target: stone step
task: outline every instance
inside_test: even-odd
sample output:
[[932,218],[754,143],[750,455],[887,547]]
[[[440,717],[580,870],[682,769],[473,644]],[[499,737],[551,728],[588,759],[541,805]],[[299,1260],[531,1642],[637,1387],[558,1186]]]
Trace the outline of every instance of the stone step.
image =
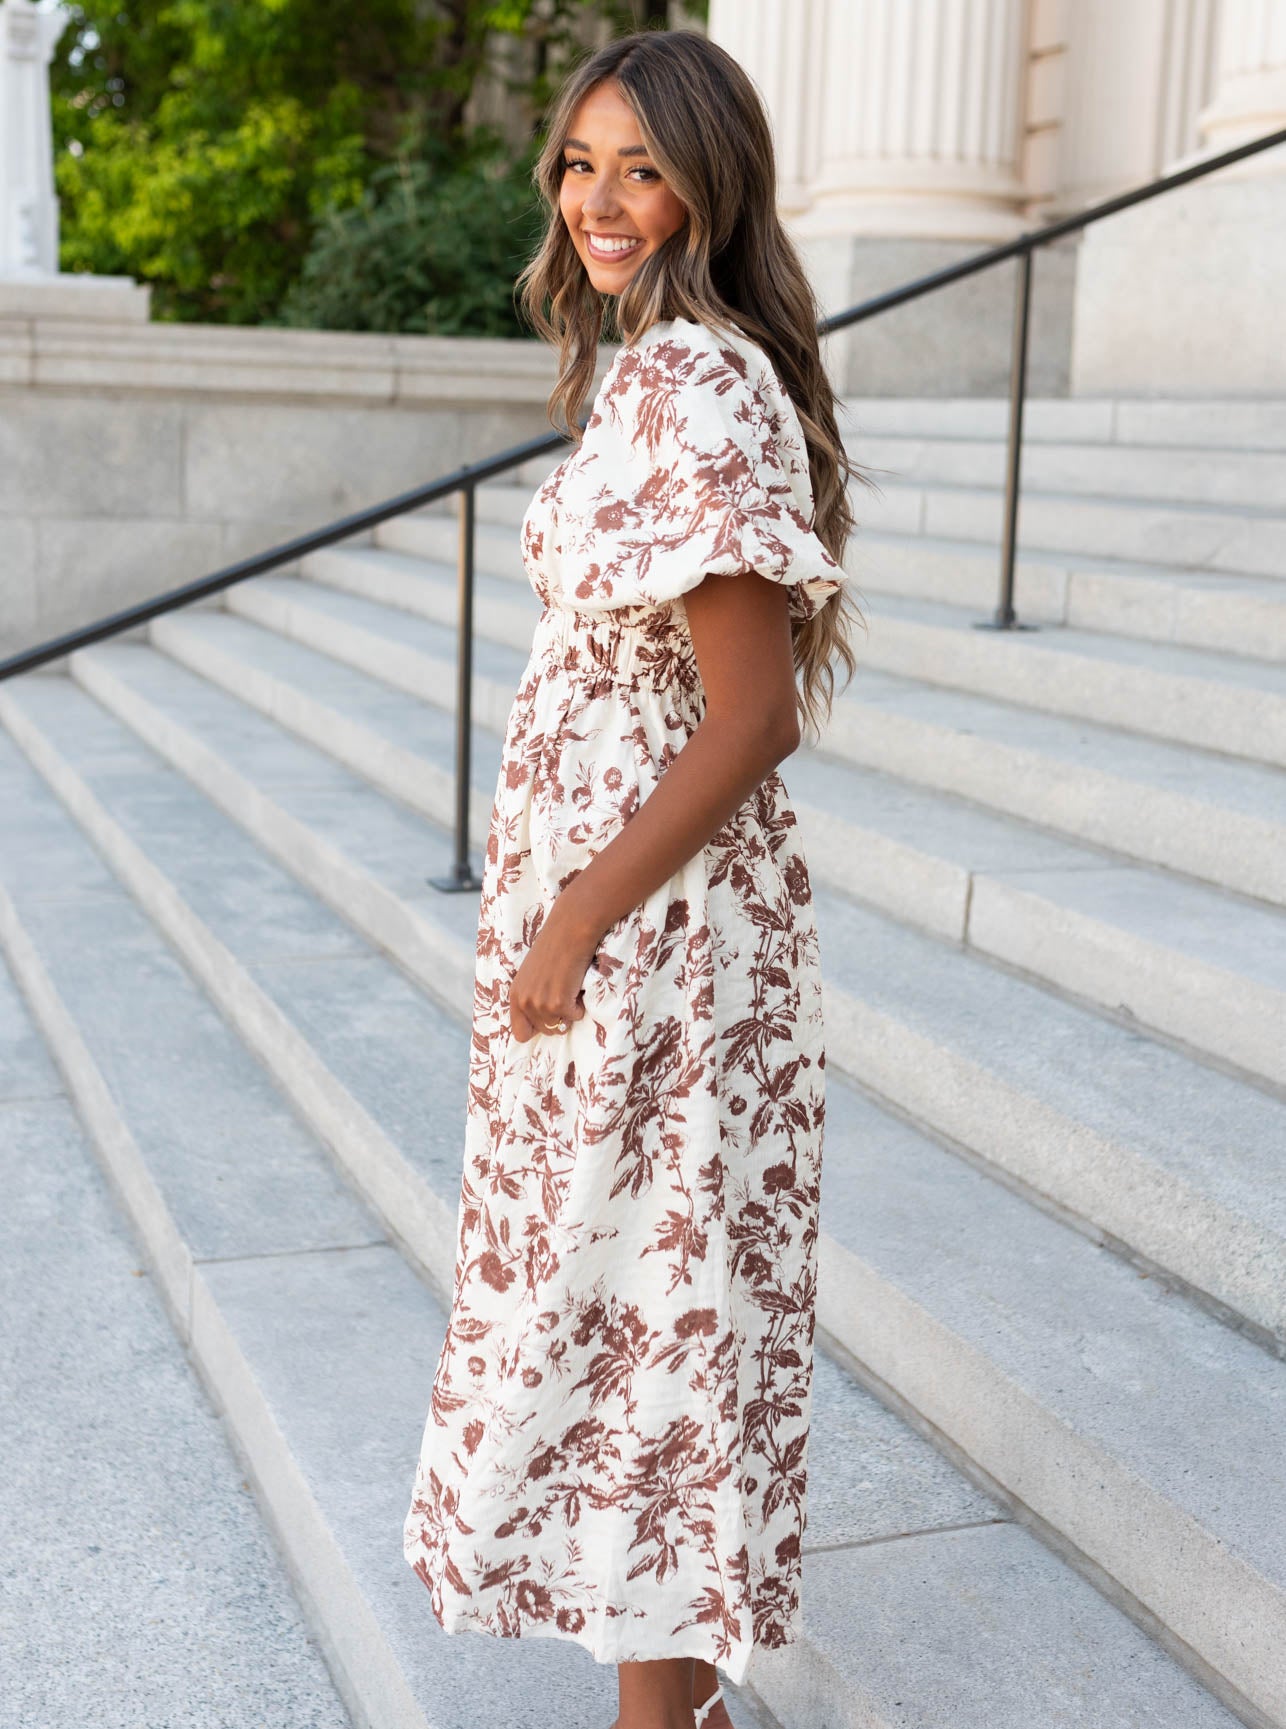
[[[384,1229],[201,992],[134,899],[104,873],[98,853],[8,740],[0,737],[4,808],[22,813],[22,847],[0,855],[0,908],[8,960],[38,1006],[42,1025],[117,1193],[122,1197],[179,1333],[227,1427],[356,1723],[414,1729],[486,1718],[545,1729],[548,1697],[564,1699],[571,1718],[608,1721],[608,1680],[551,1640],[521,1652],[501,1641],[484,1667],[472,1642],[442,1636],[399,1546],[443,1320],[438,1302],[392,1245]],[[242,933],[246,960],[315,1002],[318,977],[331,985],[375,964],[368,950],[324,907],[298,892],[268,862],[207,883],[207,899]],[[5,697],[99,724],[96,791],[138,814],[153,839],[172,817],[171,851],[211,844],[214,867],[234,864],[217,850],[219,813],[196,814],[190,791],[63,678],[44,678],[34,691],[11,685]],[[247,1678],[258,1722],[310,1722],[288,1706],[273,1713],[253,1671]],[[402,1097],[417,1091],[406,1078],[433,1063],[423,1046],[403,1070]],[[157,876],[150,910],[176,921]],[[75,815],[104,835],[83,801]],[[244,1578],[229,1590],[233,1602],[245,1602]],[[171,1707],[147,1721],[178,1722]],[[199,1709],[183,1721],[216,1721]],[[113,868],[130,861],[123,841]]]
[[[518,538],[514,532],[499,533],[498,530],[517,531],[531,502],[534,484],[510,484],[498,479],[479,486],[476,491],[476,526],[480,544],[475,544],[476,567],[525,581]],[[388,519],[373,531],[373,544],[395,551],[432,559],[455,567],[454,513],[444,500],[432,505]],[[551,459],[548,465],[551,470],[557,464]]]
[[[151,1257],[168,1265],[177,1242],[188,1257],[179,1324],[245,1462],[358,1722],[409,1729],[488,1716],[523,1729],[547,1722],[550,1697],[570,1720],[606,1719],[611,1676],[558,1640],[489,1643],[442,1636],[397,1542],[444,1317],[438,1296],[448,1264],[417,1268],[327,1165],[319,1144],[267,1102],[294,1155],[252,1159],[226,1122],[246,1122],[266,1082],[252,1064],[249,1085],[216,1019],[135,904],[108,880],[88,839],[10,743],[0,740],[4,808],[22,813],[23,852],[0,859],[3,943],[41,1006],[42,1021]],[[1035,1711],[1087,1729],[1104,1721],[1157,1728],[1228,1729],[1237,1720],[1111,1603],[822,1354],[814,1385],[803,1639],[784,1653],[760,1652],[732,1714],[740,1729],[767,1722],[755,1695],[788,1722],[951,1722],[965,1729],[1027,1729]],[[135,892],[159,914],[186,961],[243,975],[234,990],[277,998],[357,1088],[445,1208],[457,1183],[468,1037],[424,1000],[408,1014],[404,975],[372,954],[359,983],[349,954],[323,941],[319,960],[264,951],[269,921],[241,923],[271,878],[210,814],[189,830],[182,786],[153,758],[150,800],[143,796],[145,751],[65,679],[16,681],[4,705],[60,794]],[[250,1016],[241,1029],[306,1118],[315,1111],[271,1016]],[[331,934],[330,915],[277,881],[272,903],[298,933]],[[307,794],[328,779],[324,763],[291,777],[286,748],[258,756],[267,779]],[[369,1137],[333,1140],[347,1178],[361,1189],[373,1176]],[[139,869],[156,843],[173,880]],[[888,1626],[890,1637],[852,1642],[852,1625]],[[185,1088],[163,1085],[179,1047]],[[446,1077],[431,1101],[413,1076]],[[43,900],[81,917],[40,917]],[[191,1156],[191,1132],[204,1138],[207,1156]],[[176,1110],[185,1114],[182,1132],[163,1123]],[[245,936],[237,954],[220,939]],[[445,1161],[422,1149],[450,1146]]]
[[[938,600],[881,594],[865,598],[868,628],[857,644],[862,666],[1097,722],[1277,766],[1286,765],[1286,675],[1257,659],[1185,646],[1120,639],[1100,631],[1071,627],[1028,633],[977,630],[972,614]],[[391,581],[380,582],[382,542],[397,540],[400,550],[386,549],[406,575],[400,592],[415,600],[414,548],[425,559],[425,576],[442,584],[431,608],[444,622],[454,603],[454,574],[448,584],[441,566],[448,546],[443,521],[421,516],[381,530],[381,549],[331,551],[305,563],[305,574],[323,580],[346,559],[361,566],[369,596],[404,605]],[[528,629],[540,606],[524,573],[517,543],[504,527],[486,524],[475,537],[479,572],[511,579],[525,612],[514,633]],[[1283,641],[1286,645],[1286,584],[1281,585]]]
[[[1038,485],[1042,468],[1040,460],[1024,475],[1018,527],[1019,555],[1104,560],[1139,569],[1172,568],[1176,574],[1277,580],[1286,570],[1286,506],[1279,501],[1280,478],[1254,502],[1204,500],[1202,493],[1172,486],[1170,494],[1153,497],[1144,489],[1127,494],[1119,483],[1104,492],[1074,491],[1060,484]],[[857,485],[852,493],[857,521],[845,565],[861,578],[868,537],[955,540],[986,548],[997,558],[1003,530],[1003,480],[970,483],[881,471],[872,475],[878,491]],[[388,521],[375,531],[376,544],[455,560],[454,503],[445,500],[437,506]],[[516,528],[528,509],[534,487],[559,459],[556,451],[478,489],[479,521]],[[426,545],[411,524],[434,523],[436,539]],[[1279,454],[1257,455],[1270,473],[1283,467]],[[1249,478],[1238,487],[1226,482],[1224,492],[1255,493],[1255,483]],[[959,473],[970,472],[975,459],[966,454],[954,464]],[[1100,458],[1108,475],[1113,472],[1111,451]]]
[[[925,1125],[1001,1164],[1006,1172],[1200,1292],[1218,1309],[1286,1343],[1286,1296],[1275,1273],[1286,1238],[1286,1197],[1270,1149],[1286,1137],[1286,1113],[1281,1104],[1138,1037],[1132,1018],[1113,1024],[1045,996],[1032,986],[875,919],[868,934],[874,952],[888,950],[878,977],[901,981],[894,996],[875,994],[869,971],[843,982],[850,1039],[831,1056]],[[1042,901],[1040,872],[1093,874],[1093,859],[1038,833],[801,752],[786,765],[814,878],[953,940],[1059,983],[1052,955],[1083,985],[1096,958],[1109,956],[1098,991],[1100,1008],[1143,1001],[1149,949],[1118,922],[1095,923],[1073,902]],[[239,619],[157,620],[157,643],[192,670],[285,723],[295,690],[329,690],[329,666],[316,652],[274,638]],[[223,738],[233,767],[260,784],[254,758],[235,745],[236,710],[183,676],[145,659],[92,680],[103,701],[198,774],[195,735]],[[349,673],[298,734],[316,747],[370,729],[372,760],[381,761],[384,736],[421,748],[420,703]],[[432,986],[445,965],[456,982],[460,1014],[470,1002],[466,963],[441,953],[426,961],[407,945],[402,958]],[[443,824],[453,808],[429,809],[419,790],[437,773],[428,760],[385,789]],[[1171,933],[1179,977],[1193,940],[1185,885],[1181,885]],[[397,895],[386,844],[373,850],[354,858]],[[295,852],[294,867],[324,893],[333,864]],[[364,926],[375,941],[397,944],[396,909],[389,920]],[[828,797],[833,808],[863,812],[861,831],[820,813]],[[356,805],[346,847],[353,857],[352,831],[371,832],[372,809]],[[945,965],[955,979],[944,1016],[939,977]],[[1152,894],[1173,886],[1164,878],[1137,898],[1153,917]],[[492,736],[482,775],[500,764],[499,740]],[[251,791],[229,809],[265,812]],[[1176,977],[1154,995],[1187,1000]],[[1068,920],[1084,921],[1075,941],[1058,941]],[[1226,1014],[1240,1013],[1240,983],[1225,1001]],[[369,884],[349,904],[372,906]]]
[[[280,592],[268,608],[275,626],[230,611],[176,612],[155,620],[150,640],[164,652],[296,734],[318,744],[336,760],[447,828],[455,822],[455,721],[453,708],[422,700],[416,692],[421,659],[403,677],[381,642],[366,661],[367,640],[359,628],[351,640],[353,659],[346,664],[305,645],[316,630],[306,585],[300,585],[301,604]],[[512,702],[517,656],[480,643],[483,677],[496,686],[495,700],[481,704],[486,722],[475,721],[471,738],[470,842],[481,844],[489,826],[508,702]],[[454,652],[453,637],[416,618],[417,645],[445,668]]]
[[[1022,489],[1042,493],[1205,505],[1286,513],[1286,464],[1280,451],[1170,447],[1119,443],[1025,440],[1021,464]],[[914,434],[865,433],[847,436],[846,445],[853,457],[882,486],[888,482],[1001,489],[1005,485],[1007,446],[1005,438],[953,437],[927,431]]]
[[[336,546],[311,555],[299,567],[311,580],[346,590],[357,579],[368,597],[392,604],[405,604],[395,596],[416,594],[426,574],[454,588],[456,580],[455,529],[447,516],[428,509],[399,517],[379,526],[366,547]],[[475,530],[475,570],[479,579],[496,579],[495,598],[519,609],[523,618],[538,615],[541,604],[524,571],[514,524],[481,515],[481,504]],[[488,509],[505,493],[519,490],[492,488]],[[352,560],[363,559],[367,568],[355,579]]]
[[[1271,911],[1155,870],[1135,866],[905,784],[801,750],[786,767],[787,783],[796,794],[810,865],[816,879],[1014,967],[1127,1020],[1152,1028],[1253,1076],[1286,1085],[1286,921]],[[157,620],[152,639],[182,664],[271,717],[444,826],[454,821],[453,738],[440,719],[414,697],[241,618],[210,613]],[[501,753],[501,728],[475,730],[471,844],[485,840]],[[389,626],[404,643],[419,621]]]
[[868,629],[858,648],[864,664],[873,669],[1057,714],[1062,714],[1276,767],[1286,766],[1286,672],[1253,660],[1196,649],[1147,643],[1064,626],[1032,633],[977,630],[969,613],[939,602],[879,595],[868,604]]
[[[1238,576],[1128,560],[1020,547],[1015,574],[1015,607],[1023,622],[1053,624],[1279,663],[1286,660],[1286,583],[1279,577]],[[899,595],[967,608],[980,620],[991,620],[999,604],[1000,546],[971,540],[884,532],[864,522],[851,542],[847,565],[863,605],[870,596]],[[515,536],[540,477],[525,486],[492,482],[477,488],[477,568],[525,582]],[[454,516],[444,507],[432,507],[380,526],[371,544],[446,565],[454,577],[457,536]]]
[[[1286,1380],[1277,1359],[869,1102],[838,1076],[830,1125],[819,1321],[844,1351],[1050,1537],[1110,1576],[1106,1587],[1210,1666],[1208,1679],[1267,1713],[1286,1709],[1275,1653],[1286,1630],[1283,1457],[1273,1437],[1286,1413]],[[368,1196],[386,1184],[382,1203],[439,1284],[450,1261],[392,1183],[393,1158],[371,1147],[373,1130],[396,1152],[388,1115],[400,1103],[358,1048],[351,995],[314,1006],[306,1027],[299,996],[327,990],[326,968],[313,964],[284,980],[258,957],[263,931],[246,934],[236,910],[264,897],[266,864],[242,830],[178,813],[185,794],[158,764],[164,795],[132,800],[119,766],[132,744],[83,691],[50,693],[54,680],[35,680],[4,698],[4,721],[151,911],[305,1115],[317,1108],[299,1057],[302,1042],[350,1099],[348,1128],[336,1120],[325,1137]],[[239,797],[238,820],[271,841],[266,792],[245,773],[251,765],[273,782],[279,811],[298,785],[306,802],[321,779],[344,772],[283,736],[270,742],[245,716],[226,743],[247,757],[212,789],[221,802]],[[403,878],[407,863],[389,859],[366,792],[346,831]],[[439,920],[442,946],[459,941],[458,897],[432,897],[414,909],[422,924]],[[95,666],[159,663],[144,647],[117,645],[74,658],[82,678]],[[426,1048],[419,1037],[396,1053],[391,1015],[377,1013],[378,1043],[406,1075]],[[454,974],[462,1061],[468,1004],[459,967]],[[271,890],[288,924],[307,922],[285,906],[286,885]],[[1245,1467],[1234,1483],[1213,1463],[1233,1456]],[[208,730],[219,703],[206,698],[201,721]],[[431,1190],[428,1164],[415,1174]],[[437,968],[432,988],[450,988]]]
[[[823,741],[828,754],[1045,826],[1059,834],[1279,905],[1286,905],[1286,811],[1280,771],[1145,737],[1100,724],[1022,709],[990,698],[929,686],[860,667],[852,683],[838,698]],[[452,702],[454,594],[441,568],[407,555],[370,548],[329,552],[306,561],[307,582],[262,578],[228,592],[227,607],[431,701]],[[507,579],[481,574],[476,579],[476,654],[494,657],[477,665],[474,686],[478,716],[501,730],[530,642],[539,602]],[[500,649],[510,650],[503,684],[491,679]]]
[[[1172,568],[1132,565],[1122,561],[1020,551],[1015,572],[1015,610],[1023,622],[1072,628],[1276,662],[1286,662],[1286,583],[1278,579],[1193,574]],[[999,604],[1000,560],[998,549],[963,540],[897,536],[864,530],[848,563],[861,598],[897,595],[965,608],[978,620],[992,620]]]
[[[1019,506],[1018,541],[1022,547],[1173,566],[1195,572],[1277,578],[1286,568],[1286,515],[1250,511],[1244,507],[1217,507],[1040,492],[1024,486]],[[1003,494],[996,489],[913,484],[882,480],[880,497],[860,494],[861,525],[881,533],[921,535],[1000,545],[1003,523]]]
[[[178,1722],[258,1729],[268,1720],[313,1729],[348,1729],[350,1720],[308,1629],[279,1556],[253,1504],[242,1466],[167,1323],[166,1307],[93,1157],[65,1087],[0,957],[0,1282],[6,1344],[0,1355],[0,1399],[5,1411],[5,1469],[0,1478],[0,1513],[6,1544],[4,1643],[0,1656],[4,1722],[16,1726],[90,1724],[105,1729]],[[64,923],[83,941],[87,923],[112,920],[125,898],[87,848],[67,878],[47,883],[40,848],[31,846],[35,814],[4,775],[7,741],[0,750],[7,843],[4,871],[35,924]],[[30,950],[0,888],[0,947]],[[175,1028],[171,1027],[158,1059],[173,1053]]]
[[[1043,490],[1024,481],[1020,503],[1017,543],[1025,555],[1035,551],[1111,560],[1196,574],[1278,579],[1286,569],[1286,510],[1258,508]],[[997,485],[951,485],[879,474],[877,493],[858,486],[853,495],[858,522],[845,565],[858,572],[866,535],[957,540],[999,548],[1003,527],[1003,488]],[[455,519],[445,508],[391,519],[375,531],[375,543],[402,551],[421,550],[414,524],[433,523],[441,555],[454,560]],[[495,484],[481,490],[488,524],[518,527],[532,498],[529,486]]]
[[[1270,399],[1056,398],[1033,397],[1024,405],[1024,442],[1159,446],[1215,451],[1286,451],[1286,401]],[[839,423],[844,436],[926,437],[992,441],[1007,439],[1009,414],[1007,398],[870,398],[846,397]]]
[[1078,840],[1279,906],[1286,905],[1286,808],[1280,771],[1086,721],[1029,710],[970,693],[935,688],[889,674],[865,673],[838,699],[825,736],[825,749],[843,760],[962,797]]
[[[1192,465],[1199,485],[1207,465],[1224,470],[1245,460],[1252,470],[1266,469],[1262,459],[1286,451],[1286,399],[1063,398],[1030,398],[1025,405],[1023,425],[1024,467],[1027,453],[1053,448],[1049,461],[1081,463],[1080,451],[1118,453],[1126,463],[1154,463],[1156,452],[1171,453],[1177,461]],[[1010,415],[1008,398],[882,398],[846,398],[839,404],[838,425],[848,447],[858,454],[871,440],[929,441],[963,450],[975,446],[1006,450]],[[533,458],[511,471],[518,481],[536,484],[558,459]]]

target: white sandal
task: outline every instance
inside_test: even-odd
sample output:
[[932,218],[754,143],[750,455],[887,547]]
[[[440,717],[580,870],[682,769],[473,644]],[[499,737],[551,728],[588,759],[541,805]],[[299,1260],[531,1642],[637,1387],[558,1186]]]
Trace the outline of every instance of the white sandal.
[[702,1705],[694,1708],[694,1721],[695,1729],[699,1729],[712,1709],[723,1697],[721,1684],[716,1690]]

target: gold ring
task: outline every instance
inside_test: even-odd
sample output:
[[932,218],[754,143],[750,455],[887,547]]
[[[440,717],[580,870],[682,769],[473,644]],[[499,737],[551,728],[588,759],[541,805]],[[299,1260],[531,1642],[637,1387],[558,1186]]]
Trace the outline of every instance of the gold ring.
[[568,1031],[568,1022],[565,1020],[560,1020],[551,1027],[546,1027],[546,1032],[551,1032],[555,1031],[562,1033]]

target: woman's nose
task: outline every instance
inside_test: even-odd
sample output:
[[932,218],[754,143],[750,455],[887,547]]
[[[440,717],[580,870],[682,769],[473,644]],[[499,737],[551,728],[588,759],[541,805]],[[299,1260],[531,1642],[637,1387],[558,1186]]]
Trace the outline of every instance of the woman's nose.
[[596,178],[586,193],[582,207],[583,211],[592,217],[606,217],[614,211],[616,205],[610,181],[601,180]]

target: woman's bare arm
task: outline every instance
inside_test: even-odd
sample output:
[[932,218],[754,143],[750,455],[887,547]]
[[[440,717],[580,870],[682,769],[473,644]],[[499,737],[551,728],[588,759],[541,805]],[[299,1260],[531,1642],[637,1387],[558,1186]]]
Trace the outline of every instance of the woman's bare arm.
[[694,651],[706,698],[704,716],[659,781],[626,824],[558,896],[514,978],[509,999],[511,1025],[519,1041],[585,1012],[578,999],[589,963],[604,932],[668,880],[705,846],[777,765],[799,745],[799,734],[787,589],[751,570],[733,576],[711,575],[684,596]]
[[597,941],[604,931],[678,872],[715,834],[799,742],[787,589],[749,570],[735,576],[710,576],[684,596],[695,655],[706,697],[705,715],[657,784],[623,828],[562,893],[553,911],[570,938]]

